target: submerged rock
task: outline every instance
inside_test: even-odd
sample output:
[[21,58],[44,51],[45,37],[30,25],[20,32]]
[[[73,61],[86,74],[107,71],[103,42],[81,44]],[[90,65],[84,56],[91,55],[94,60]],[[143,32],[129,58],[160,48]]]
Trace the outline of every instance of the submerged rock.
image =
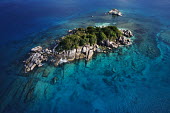
[[33,96],[34,90],[34,88],[30,88],[32,89],[29,89],[28,93],[27,93],[25,98],[24,101],[26,103],[34,100],[34,94]]
[[46,69],[45,69],[42,76],[44,77],[48,77],[48,76],[50,73],[50,71]]
[[102,79],[105,84],[109,86],[112,86],[112,81],[111,81],[106,78],[104,78]]
[[167,44],[169,44],[170,46],[170,30],[166,30],[162,32],[161,32],[159,36],[159,40],[160,39]]
[[55,84],[57,82],[58,78],[56,77],[55,76],[52,80],[52,83]]

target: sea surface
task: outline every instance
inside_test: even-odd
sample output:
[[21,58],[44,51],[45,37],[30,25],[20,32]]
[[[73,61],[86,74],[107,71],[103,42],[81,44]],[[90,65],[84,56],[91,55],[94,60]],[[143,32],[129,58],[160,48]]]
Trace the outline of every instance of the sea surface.
[[[31,0],[1,0],[0,3],[0,84],[0,113],[170,113],[170,0],[90,0]],[[78,60],[56,67],[49,62],[44,62],[44,66],[37,68],[33,71],[26,74],[24,72],[24,65],[23,60],[28,59],[30,49],[39,45],[45,48],[52,48],[55,44],[55,40],[65,35],[69,29],[73,29],[77,27],[98,26],[102,25],[114,25],[118,27],[132,30],[134,37],[134,41],[131,46],[123,47],[113,50],[113,52],[105,54],[104,53],[96,54],[94,56],[90,61]],[[110,15],[105,15],[106,12],[113,8],[117,8],[123,13],[123,17],[113,17]],[[57,83],[53,84],[51,80],[55,77],[58,78]]]

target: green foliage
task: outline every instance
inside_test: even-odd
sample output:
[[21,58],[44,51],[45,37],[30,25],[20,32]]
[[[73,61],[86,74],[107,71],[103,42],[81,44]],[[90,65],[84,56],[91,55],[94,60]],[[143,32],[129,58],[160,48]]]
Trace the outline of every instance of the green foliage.
[[118,30],[119,29],[115,26],[109,26],[102,28],[98,27],[94,27],[90,26],[86,28],[77,28],[75,33],[71,34],[73,35],[68,35],[61,39],[60,46],[56,49],[63,50],[69,50],[74,48],[78,48],[78,46],[83,46],[88,44],[92,45],[94,44],[98,44],[102,41],[108,39],[112,41],[114,41],[123,34]]
[[88,35],[87,36],[87,37],[89,40],[90,45],[96,44],[97,42],[97,38],[95,34],[90,34]]
[[95,31],[99,31],[97,32],[101,31],[101,28],[99,27],[94,28],[97,30]]
[[89,44],[89,39],[88,39],[86,34],[84,34],[83,36],[82,34],[79,44],[79,46],[83,46],[87,44]]
[[94,27],[90,26],[88,27],[87,28],[87,33],[92,34],[97,31],[96,30]]
[[117,37],[123,36],[122,35],[122,33],[118,30],[116,33]]
[[82,38],[81,37],[79,44],[79,46],[82,46],[86,44],[86,41]]
[[122,34],[116,26],[108,26],[108,28],[109,28],[116,33],[117,38],[118,37],[122,36]]
[[100,42],[107,39],[107,37],[104,32],[99,32],[98,37],[98,42]]
[[106,27],[114,31],[118,31],[118,28],[115,26],[108,26]]
[[85,31],[85,29],[83,28],[79,28],[76,30],[81,31]]
[[69,50],[75,48],[77,48],[79,46],[79,42],[80,38],[78,35],[66,35],[68,36],[64,37],[65,38],[61,40],[60,45],[62,48],[62,49]]
[[104,34],[108,37],[110,36],[110,32],[112,31],[110,28],[106,27],[101,29]]
[[115,32],[114,31],[110,31],[109,34],[108,38],[110,39],[108,40],[115,41],[117,38],[117,36]]

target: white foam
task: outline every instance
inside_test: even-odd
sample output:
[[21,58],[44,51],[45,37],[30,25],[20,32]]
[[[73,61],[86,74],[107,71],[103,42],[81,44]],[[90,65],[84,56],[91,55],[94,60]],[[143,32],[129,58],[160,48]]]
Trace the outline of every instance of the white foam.
[[110,23],[95,23],[95,26],[98,27],[105,27],[110,25]]

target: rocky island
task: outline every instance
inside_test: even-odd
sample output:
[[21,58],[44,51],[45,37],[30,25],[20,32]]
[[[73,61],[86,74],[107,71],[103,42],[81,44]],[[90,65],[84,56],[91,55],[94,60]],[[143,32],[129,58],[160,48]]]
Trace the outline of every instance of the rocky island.
[[50,61],[51,62],[56,66],[60,64],[72,61],[76,59],[81,59],[85,58],[87,61],[91,59],[94,53],[107,52],[108,50],[112,50],[113,48],[117,48],[123,46],[127,46],[132,44],[132,41],[130,37],[134,36],[133,35],[131,31],[123,29],[119,29],[115,26],[99,27],[92,27],[90,26],[86,28],[76,28],[72,30],[69,30],[67,35],[63,37],[62,37],[58,40],[56,40],[56,45],[51,50],[46,48],[47,49],[44,49],[40,46],[35,47],[31,49],[30,55],[28,59],[24,61],[25,63],[25,73],[32,71],[35,67],[39,67],[43,66],[42,62],[46,61]]
[[119,16],[122,16],[122,13],[117,9],[113,9],[111,10],[107,13],[107,14]]

